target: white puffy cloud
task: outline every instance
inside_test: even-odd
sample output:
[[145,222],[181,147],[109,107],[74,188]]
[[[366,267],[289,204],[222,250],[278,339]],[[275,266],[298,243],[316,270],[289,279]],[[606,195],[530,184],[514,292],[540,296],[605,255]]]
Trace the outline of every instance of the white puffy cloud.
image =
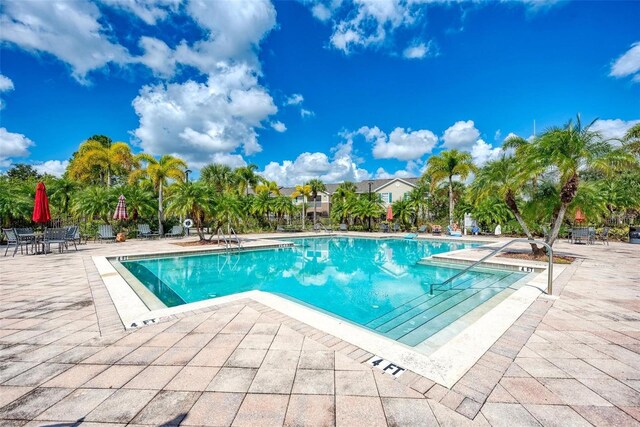
[[11,43],[31,52],[51,54],[69,65],[75,78],[82,82],[89,71],[103,67],[108,63],[123,64],[129,62],[129,53],[124,47],[111,41],[99,21],[101,16],[97,5],[86,0],[60,0],[56,1],[13,1],[3,2],[3,13],[0,17],[0,41]]
[[429,45],[422,42],[420,43],[416,43],[409,46],[403,51],[403,57],[410,59],[421,59],[427,56],[429,52]]
[[496,159],[501,155],[502,151],[501,147],[494,147],[481,139],[478,139],[471,149],[471,153],[473,160],[476,165],[481,166],[487,162]]
[[314,5],[311,10],[314,17],[321,21],[328,21],[331,16],[331,10],[326,6],[320,3]]
[[140,63],[150,68],[158,77],[169,77],[173,75],[175,71],[176,63],[175,52],[163,41],[153,37],[142,36],[139,41],[139,45],[143,51],[143,55],[136,58],[135,61]]
[[260,173],[265,178],[276,182],[281,185],[291,187],[317,177],[326,183],[333,183],[345,181],[358,181],[367,179],[371,176],[367,171],[358,167],[357,160],[353,155],[351,141],[332,148],[333,154],[331,158],[324,153],[318,152],[311,153],[307,152],[301,154],[294,160],[285,160],[280,163],[270,161]]
[[375,158],[404,160],[405,161],[418,159],[424,155],[431,152],[435,146],[438,140],[437,136],[429,130],[420,130],[412,131],[397,127],[388,135],[382,131],[377,127],[370,128],[365,126],[358,130],[357,134],[363,135],[368,142],[373,142],[373,154]]
[[344,2],[343,13],[344,19],[334,22],[333,31],[330,41],[334,47],[348,54],[355,48],[365,48],[371,46],[379,46],[384,42],[387,35],[402,27],[408,27],[414,23],[416,15],[416,8],[412,7],[415,3],[396,0],[358,0],[353,2]]
[[9,132],[6,128],[2,127],[0,130],[0,167],[6,167],[10,165],[11,161],[10,159],[18,157],[27,157],[29,154],[29,148],[35,144],[28,138],[22,134]]
[[12,80],[6,76],[1,74],[0,75],[0,92],[4,92],[13,90],[14,89],[14,85]]
[[130,12],[138,17],[147,24],[153,25],[158,21],[163,20],[169,12],[175,12],[178,8],[182,0],[99,0],[104,4]]
[[223,68],[216,74],[212,74],[205,83],[198,83],[190,80],[184,83],[161,84],[143,87],[132,103],[135,110],[140,119],[140,125],[133,133],[144,150],[152,154],[172,153],[180,156],[191,162],[205,162],[217,154],[231,154],[240,149],[247,155],[259,152],[261,147],[257,139],[256,127],[277,111],[272,98],[263,87],[258,84],[256,73],[248,65],[236,65]]
[[285,99],[284,105],[297,105],[301,104],[304,100],[304,97],[300,94],[293,94]]
[[446,149],[470,150],[480,136],[480,132],[475,127],[473,120],[466,121],[458,121],[453,125],[447,129],[445,131],[442,138],[444,142],[442,146]]
[[282,133],[286,131],[287,129],[286,125],[283,122],[279,121],[274,121],[276,122],[271,122],[271,127],[278,132]]
[[640,41],[632,44],[630,48],[613,63],[609,75],[613,77],[619,77],[633,76],[633,81],[640,81]]
[[592,125],[591,130],[599,132],[604,139],[615,139],[619,140],[623,138],[627,131],[633,126],[640,123],[640,120],[632,120],[626,121],[619,119],[602,119],[597,121]]
[[182,42],[175,50],[175,58],[178,63],[192,66],[204,73],[216,73],[221,62],[238,61],[249,64],[258,70],[259,64],[256,52],[259,44],[266,35],[276,25],[276,12],[270,0],[240,0],[232,2],[220,1],[192,0],[187,3],[186,11],[197,24],[209,34],[208,39],[200,40],[190,45],[186,42]]
[[68,167],[69,161],[67,160],[62,161],[58,160],[50,160],[40,163],[36,163],[32,165],[38,173],[43,174],[47,174],[52,175],[58,177],[62,176]]

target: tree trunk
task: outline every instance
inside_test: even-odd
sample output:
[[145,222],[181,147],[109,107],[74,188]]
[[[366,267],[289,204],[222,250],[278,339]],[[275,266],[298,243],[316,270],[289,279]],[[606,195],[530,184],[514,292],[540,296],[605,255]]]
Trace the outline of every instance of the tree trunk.
[[303,196],[302,216],[302,229],[305,230],[305,219],[306,215],[305,210],[306,196]]
[[110,166],[107,166],[107,187],[110,188],[111,184],[111,175]]
[[313,217],[313,221],[314,225],[315,225],[317,221],[316,218],[316,213],[317,207],[316,203],[317,197],[317,193],[314,193],[313,198],[314,208]]
[[449,224],[451,225],[453,224],[454,214],[454,204],[453,195],[452,180],[452,176],[449,176]]
[[553,244],[557,238],[559,233],[560,228],[564,219],[568,203],[562,203],[554,224],[553,228],[547,239],[546,243],[553,247]]
[[163,234],[163,226],[162,221],[164,217],[163,216],[163,183],[161,182],[159,183],[158,204],[158,232],[161,237]]
[[[514,215],[517,221],[526,235],[529,240],[534,240],[534,237],[530,231],[526,223],[520,214],[519,209],[516,202],[515,197],[512,191],[508,190],[505,196],[505,202]],[[545,250],[540,248],[534,243],[530,243],[531,248],[534,256],[541,256],[545,254]]]

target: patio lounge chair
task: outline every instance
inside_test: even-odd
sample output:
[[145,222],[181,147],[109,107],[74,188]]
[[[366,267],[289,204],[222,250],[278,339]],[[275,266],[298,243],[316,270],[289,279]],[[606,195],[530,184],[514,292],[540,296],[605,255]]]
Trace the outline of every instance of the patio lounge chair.
[[113,231],[113,229],[111,225],[107,224],[101,224],[103,225],[99,225],[97,238],[101,241],[105,240],[109,241],[112,240],[115,242],[116,237]]
[[426,233],[427,231],[427,225],[423,225],[418,228],[417,233]]
[[348,227],[347,224],[343,223],[341,223],[339,227],[339,231],[342,232],[346,232],[348,231]]
[[153,233],[150,228],[151,227],[147,224],[139,224],[137,225],[138,229],[138,237],[145,238],[150,238],[159,237],[159,233]]
[[184,235],[184,230],[182,226],[180,225],[176,225],[172,227],[172,228],[169,232],[165,233],[164,237],[183,237]]
[[447,235],[449,235],[452,237],[462,237],[462,232],[459,230],[453,230],[451,226],[447,226]]
[[382,225],[381,223],[379,227],[381,232],[385,232],[385,233],[389,232],[389,228],[388,224],[384,223]]
[[436,224],[432,224],[431,226],[432,234],[435,235],[441,235],[442,233],[442,228],[440,225]]
[[59,253],[63,253],[63,249],[67,244],[67,229],[63,228],[45,228],[42,244],[44,254],[50,251],[50,247],[52,243],[57,243]]
[[401,230],[400,225],[396,223],[395,222],[392,226],[392,231],[395,232],[400,232]]

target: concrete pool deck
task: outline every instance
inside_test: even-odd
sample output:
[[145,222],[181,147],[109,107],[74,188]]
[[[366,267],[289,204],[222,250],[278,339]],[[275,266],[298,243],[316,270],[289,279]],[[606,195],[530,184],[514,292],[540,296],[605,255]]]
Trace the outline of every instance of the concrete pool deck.
[[451,389],[409,371],[396,379],[365,363],[373,354],[252,300],[244,300],[171,317],[162,322],[126,332],[91,257],[183,250],[171,240],[81,245],[78,252],[0,258],[0,414],[1,425],[43,425],[82,421],[112,425],[335,425],[638,425],[640,401],[640,247],[626,244],[580,246],[559,242],[555,250],[580,258],[559,276],[554,293],[559,299],[540,296]]

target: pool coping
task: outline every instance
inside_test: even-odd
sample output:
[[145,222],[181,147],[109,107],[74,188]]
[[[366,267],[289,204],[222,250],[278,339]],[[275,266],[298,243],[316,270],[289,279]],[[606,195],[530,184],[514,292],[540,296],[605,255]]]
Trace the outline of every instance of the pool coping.
[[[354,324],[297,302],[266,292],[254,290],[173,307],[150,310],[110,262],[110,258],[137,258],[162,255],[170,256],[185,255],[197,255],[224,251],[224,248],[201,248],[195,250],[129,255],[114,257],[91,257],[113,301],[117,311],[126,329],[134,328],[182,313],[209,308],[249,298],[319,330],[323,331],[425,377],[443,386],[451,388],[525,311],[543,292],[546,287],[546,276],[540,272],[547,270],[538,267],[536,272],[529,274],[530,280],[523,286],[487,312],[449,341],[429,355],[414,350],[410,347]],[[271,239],[259,239],[245,250],[281,248],[287,237],[281,237],[277,244]],[[446,260],[448,255],[456,255],[479,248],[455,250],[438,256],[438,260]],[[555,266],[554,278],[563,272],[563,266]],[[501,243],[478,241],[463,240],[469,243]],[[362,237],[355,235],[339,235],[349,237]],[[403,237],[392,235],[388,238],[399,238]],[[450,259],[460,261],[460,257]],[[508,262],[511,266],[518,263]]]

